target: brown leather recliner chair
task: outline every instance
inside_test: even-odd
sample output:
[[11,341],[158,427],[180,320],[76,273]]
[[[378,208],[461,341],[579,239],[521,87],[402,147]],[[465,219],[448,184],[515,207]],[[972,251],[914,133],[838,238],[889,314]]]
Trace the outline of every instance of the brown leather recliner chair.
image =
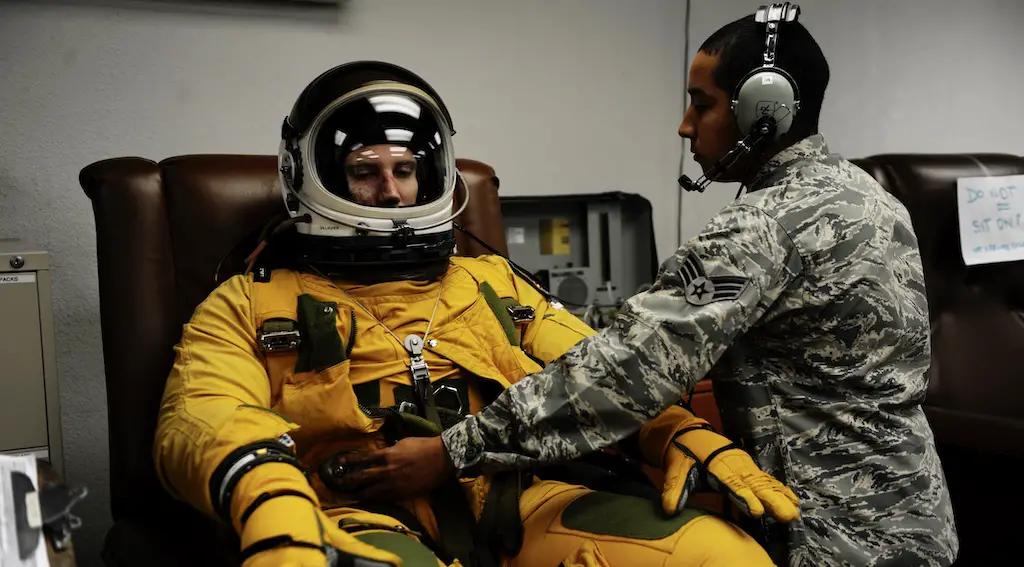
[[[115,523],[104,543],[103,558],[107,566],[161,565],[237,565],[238,540],[227,527],[209,520],[188,506],[171,498],[158,483],[153,465],[152,448],[159,405],[182,328],[198,305],[216,285],[214,274],[223,259],[241,248],[235,248],[284,209],[278,181],[276,156],[218,155],[177,156],[158,163],[135,157],[104,160],[85,167],[79,181],[93,204],[97,236],[101,320],[108,406],[111,507]],[[470,188],[470,202],[456,222],[507,256],[495,171],[488,164],[462,158],[456,162]],[[459,255],[474,256],[489,253],[481,244],[457,233]],[[456,207],[463,197],[458,191]]]
[[932,328],[933,359],[925,409],[939,448],[940,458],[948,481],[962,547],[957,565],[973,565],[1000,555],[1019,556],[1019,539],[1024,522],[1018,513],[1024,506],[1024,496],[1019,487],[1024,464],[1024,261],[966,267],[961,253],[957,198],[957,178],[1024,174],[1024,157],[1002,154],[892,154],[872,156],[856,162],[908,207],[920,243]]

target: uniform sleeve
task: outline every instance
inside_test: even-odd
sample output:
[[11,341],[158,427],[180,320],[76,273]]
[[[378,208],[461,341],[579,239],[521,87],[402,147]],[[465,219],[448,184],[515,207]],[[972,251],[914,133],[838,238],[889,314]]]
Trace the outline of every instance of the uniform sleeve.
[[582,341],[538,373],[523,379],[502,393],[492,404],[445,432],[443,439],[453,463],[463,474],[567,460],[615,443],[634,433],[695,387],[736,338],[757,323],[802,269],[799,255],[782,226],[757,207],[736,203],[722,210],[702,231],[662,265],[652,288],[629,299],[611,326]]
[[255,332],[251,311],[251,282],[242,276],[236,276],[220,286],[197,308],[190,321],[184,326],[181,340],[175,348],[176,357],[166,385],[160,411],[154,447],[155,469],[165,488],[173,495],[212,515],[216,512],[211,501],[210,483],[216,470],[232,453],[251,444],[276,439],[297,428],[295,424],[268,409],[271,403],[271,387],[267,373],[258,355]]

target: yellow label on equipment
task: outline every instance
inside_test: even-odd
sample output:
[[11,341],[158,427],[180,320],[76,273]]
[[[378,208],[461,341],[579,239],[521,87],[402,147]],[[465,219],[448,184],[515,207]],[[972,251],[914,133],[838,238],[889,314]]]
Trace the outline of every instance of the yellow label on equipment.
[[540,224],[540,247],[542,255],[570,255],[570,221],[566,218],[555,218],[553,219],[541,219]]

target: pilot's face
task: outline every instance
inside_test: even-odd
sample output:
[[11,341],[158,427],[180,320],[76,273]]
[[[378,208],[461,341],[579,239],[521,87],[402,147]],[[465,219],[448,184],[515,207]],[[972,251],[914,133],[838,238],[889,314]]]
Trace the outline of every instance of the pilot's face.
[[416,174],[417,163],[412,153],[406,147],[387,144],[380,144],[360,148],[348,154],[343,163],[351,199],[362,205],[382,207],[395,207],[416,205],[418,186]]

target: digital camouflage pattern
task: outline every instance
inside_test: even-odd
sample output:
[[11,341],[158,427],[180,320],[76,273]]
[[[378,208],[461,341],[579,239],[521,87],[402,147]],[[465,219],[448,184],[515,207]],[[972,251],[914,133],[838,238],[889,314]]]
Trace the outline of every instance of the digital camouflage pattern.
[[789,566],[948,566],[959,548],[949,495],[930,429],[922,409],[930,360],[929,319],[917,240],[906,208],[861,169],[829,151],[821,135],[814,135],[781,152],[765,165],[745,196],[728,205],[661,267],[654,287],[631,298],[610,327],[580,343],[548,367],[502,393],[492,405],[444,433],[444,440],[455,466],[464,472],[570,459],[623,439],[689,392],[702,377],[711,377],[727,436],[742,442],[761,467],[792,488],[801,499],[801,518],[787,527]]

